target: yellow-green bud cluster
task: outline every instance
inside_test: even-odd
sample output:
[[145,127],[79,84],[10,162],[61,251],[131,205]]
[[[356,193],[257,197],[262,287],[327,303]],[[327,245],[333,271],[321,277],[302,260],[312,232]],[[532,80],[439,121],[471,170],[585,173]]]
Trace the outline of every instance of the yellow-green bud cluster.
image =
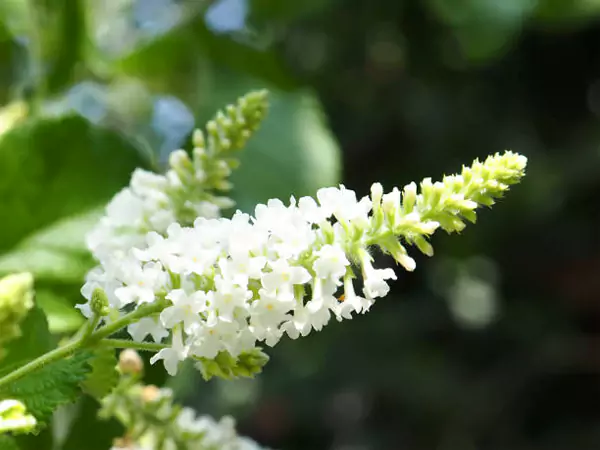
[[20,325],[28,312],[33,306],[34,289],[33,288],[33,277],[31,273],[20,273],[16,274],[12,274],[0,279],[0,358],[3,356],[2,345],[11,340],[21,336]]
[[203,201],[223,209],[233,206],[233,202],[228,198],[211,192],[228,192],[232,187],[228,179],[233,169],[239,167],[239,161],[236,156],[236,152],[242,149],[254,132],[258,129],[268,110],[267,91],[262,90],[250,93],[240,98],[235,104],[227,106],[224,111],[220,111],[206,124],[206,134],[198,128],[193,135],[193,145],[192,158],[183,150],[176,151],[171,154],[170,165],[179,178],[180,184],[170,192],[170,197],[178,199],[176,216],[181,225],[191,224],[198,216],[198,209],[191,206]]
[[224,351],[220,352],[214,359],[200,358],[194,358],[198,361],[196,365],[205,380],[209,380],[214,377],[226,379],[247,378],[251,378],[262,372],[263,367],[268,363],[269,357],[258,346],[250,351],[241,353],[237,358],[232,357],[228,352]]

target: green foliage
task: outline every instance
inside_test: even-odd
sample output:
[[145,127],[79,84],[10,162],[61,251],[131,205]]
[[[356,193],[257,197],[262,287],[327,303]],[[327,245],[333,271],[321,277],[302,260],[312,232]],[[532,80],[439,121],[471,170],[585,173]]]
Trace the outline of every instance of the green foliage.
[[84,392],[92,396],[98,400],[109,394],[119,381],[119,374],[116,368],[117,364],[117,360],[115,350],[111,348],[101,348],[94,351],[90,361],[91,371],[81,385]]
[[89,352],[79,352],[72,356],[47,365],[38,370],[15,381],[0,389],[0,398],[14,398],[24,403],[29,413],[33,415],[41,426],[47,423],[51,416],[58,406],[75,401],[81,391],[79,385],[85,378],[90,369],[89,361],[92,356]]
[[12,436],[6,435],[0,435],[0,449],[3,450],[20,450],[15,440]]
[[49,332],[46,318],[42,310],[35,305],[29,312],[21,325],[21,337],[12,341],[6,346],[6,356],[2,361],[2,365],[0,368],[0,375],[5,374],[13,368],[21,365],[37,357],[50,350],[54,347],[54,340]]
[[3,206],[0,210],[0,220],[3,224],[3,232],[0,238],[0,251],[8,251],[0,256],[0,275],[20,271],[28,271],[34,274],[40,298],[38,304],[47,311],[52,330],[58,332],[73,331],[81,322],[80,315],[72,308],[80,298],[69,293],[78,293],[84,275],[94,263],[85,246],[84,235],[98,218],[98,210],[120,187],[127,183],[133,168],[145,165],[135,147],[113,132],[95,127],[79,116],[32,119],[16,126],[0,137],[0,196]]
[[[6,250],[28,235],[62,218],[88,210],[92,207],[106,202],[128,179],[133,169],[143,163],[130,144],[111,132],[96,128],[80,117],[68,116],[64,117],[29,120],[15,127],[0,137],[0,196],[3,200],[3,207],[0,211],[0,221],[3,225],[3,232],[0,238],[0,250]],[[79,195],[73,196],[74,191]]]

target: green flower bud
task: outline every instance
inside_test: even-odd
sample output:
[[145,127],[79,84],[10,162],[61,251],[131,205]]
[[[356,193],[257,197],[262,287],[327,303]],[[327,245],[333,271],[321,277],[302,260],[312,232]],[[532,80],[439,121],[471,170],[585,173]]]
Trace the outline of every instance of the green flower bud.
[[201,358],[197,358],[198,362],[195,366],[201,371],[203,378],[207,381],[214,377],[226,379],[233,379],[242,377],[251,378],[260,373],[270,358],[258,346],[251,351],[240,354],[237,359],[233,357],[227,352],[221,352],[213,359]]
[[108,299],[105,293],[101,288],[97,287],[93,292],[90,304],[92,311],[96,314],[100,316],[107,316],[110,312],[110,307]]

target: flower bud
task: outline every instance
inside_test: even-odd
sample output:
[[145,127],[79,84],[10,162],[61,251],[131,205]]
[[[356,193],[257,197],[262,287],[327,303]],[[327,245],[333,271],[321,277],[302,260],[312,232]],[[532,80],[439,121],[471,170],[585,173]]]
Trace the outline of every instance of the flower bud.
[[413,182],[404,187],[403,196],[403,201],[402,205],[405,213],[410,213],[412,212],[417,199],[417,185]]
[[374,207],[379,207],[383,194],[383,188],[381,184],[382,183],[373,183],[371,187],[371,197]]
[[201,129],[197,129],[193,132],[193,136],[192,138],[194,147],[197,149],[204,149],[206,144],[204,136],[204,134]]
[[226,379],[233,379],[242,377],[251,378],[262,371],[262,369],[270,359],[258,346],[250,351],[241,353],[237,358],[232,357],[229,353],[224,351],[219,353],[214,359],[198,358],[197,368],[201,371],[203,378],[207,381],[214,377]]
[[92,312],[100,316],[107,316],[110,312],[110,307],[108,299],[103,289],[99,287],[94,289],[92,295],[90,305]]
[[146,385],[148,386],[144,386],[141,392],[141,397],[143,402],[146,403],[154,402],[160,398],[160,390],[157,386],[153,385]]
[[119,355],[119,361],[118,366],[121,373],[126,374],[135,375],[140,373],[143,371],[144,365],[142,359],[136,351],[132,349],[124,349]]
[[[0,331],[0,343],[9,341],[21,335],[19,325],[33,306],[33,298],[34,294],[33,285],[33,277],[31,273],[26,272],[24,273],[12,274],[0,279]],[[0,349],[0,357],[2,357],[2,352]]]

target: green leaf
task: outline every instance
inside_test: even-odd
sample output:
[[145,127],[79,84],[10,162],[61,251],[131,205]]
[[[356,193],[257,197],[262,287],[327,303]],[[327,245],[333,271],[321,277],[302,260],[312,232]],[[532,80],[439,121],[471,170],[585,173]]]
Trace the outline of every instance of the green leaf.
[[[98,418],[100,407],[99,403],[95,400],[88,396],[84,396],[81,400],[78,411],[73,423],[71,424],[68,435],[64,443],[61,448],[63,450],[105,450],[110,449],[114,438],[121,436],[125,433],[123,427],[116,419],[112,418],[108,420]],[[93,439],[89,438],[93,435]]]
[[69,333],[75,331],[82,325],[85,320],[84,316],[75,308],[73,303],[70,301],[68,296],[60,294],[49,288],[38,288],[36,291],[36,299],[39,306],[46,314],[48,322],[48,326],[51,333]]
[[119,381],[119,375],[116,369],[118,363],[114,348],[105,348],[96,350],[91,360],[91,371],[82,383],[82,387],[84,392],[99,400],[109,394]]
[[46,317],[43,312],[39,307],[35,306],[29,312],[21,325],[21,336],[17,339],[10,342],[6,348],[6,357],[2,360],[2,364],[0,370],[0,374],[6,373],[13,368],[24,364],[29,361],[54,348],[54,340],[50,334]]
[[20,271],[30,271],[35,276],[40,305],[48,315],[51,331],[56,332],[72,332],[81,322],[81,317],[73,307],[80,299],[79,290],[85,273],[95,264],[85,245],[84,236],[101,215],[104,205],[123,186],[127,184],[134,168],[146,165],[135,147],[113,132],[96,127],[80,117],[68,116],[60,118],[30,120],[19,125],[0,137],[0,202],[4,206],[0,210],[0,219],[3,232],[0,236],[0,251],[11,249],[0,257],[0,275]]
[[331,8],[335,0],[305,0],[301,2],[282,2],[278,0],[250,0],[251,18],[259,22],[263,22],[284,21],[289,22],[300,19],[308,15],[315,15],[320,13],[325,9]]
[[12,436],[4,435],[0,435],[0,450],[19,450],[19,446],[17,444],[15,440]]
[[57,361],[41,368],[12,383],[0,390],[0,397],[17,399],[25,404],[29,413],[35,417],[41,426],[47,422],[56,408],[61,405],[75,401],[80,391],[79,385],[85,378],[90,369],[89,361],[92,356],[91,352],[80,352],[68,358]]
[[49,225],[62,218],[86,211],[93,207],[106,203],[118,189],[127,183],[133,168],[144,165],[134,147],[113,132],[95,127],[81,117],[68,116],[59,118],[34,119],[23,122],[0,137],[0,200],[3,206],[0,210],[0,221],[3,231],[0,237],[0,250],[6,250],[27,236]]
[[[193,109],[204,101],[206,93],[210,94],[214,80],[213,63],[254,77],[261,81],[240,94],[262,87],[261,84],[266,82],[281,89],[292,89],[300,85],[276,53],[241,42],[228,36],[215,34],[206,26],[204,15],[196,15],[196,17],[167,33],[153,40],[146,45],[116,62],[115,66],[118,73],[144,80],[147,87],[156,92],[168,92],[182,99]],[[214,114],[216,110],[233,101],[238,95],[214,107],[210,114]]]

